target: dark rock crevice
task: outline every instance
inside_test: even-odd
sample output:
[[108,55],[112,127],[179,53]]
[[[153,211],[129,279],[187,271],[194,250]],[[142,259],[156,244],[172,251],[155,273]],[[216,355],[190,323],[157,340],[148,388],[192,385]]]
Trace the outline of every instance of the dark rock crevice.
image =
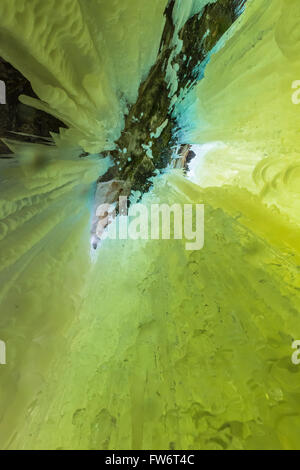
[[[218,41],[239,16],[240,7],[244,5],[246,0],[220,0],[216,3],[208,4],[201,13],[190,18],[179,32],[178,36],[183,43],[181,51],[175,56],[174,34],[175,30],[172,17],[175,0],[171,0],[165,12],[166,21],[156,63],[152,67],[146,80],[141,84],[137,101],[130,109],[125,121],[125,125],[122,134],[116,143],[116,150],[108,153],[116,164],[99,182],[115,179],[125,181],[132,189],[144,192],[148,190],[150,185],[149,178],[153,175],[155,170],[165,169],[171,162],[174,147],[185,142],[178,142],[176,136],[176,123],[172,115],[173,108],[171,101],[170,89],[166,80],[167,66],[178,64],[177,78],[178,82],[177,97],[180,91],[195,85],[199,79],[199,68]],[[158,138],[153,135],[160,126],[167,121],[166,125]],[[151,149],[152,155],[151,159],[147,154],[145,147]]]
[[[162,35],[157,61],[152,67],[146,80],[140,85],[138,98],[135,104],[131,106],[125,120],[125,125],[122,133],[116,144],[116,150],[102,154],[110,154],[115,164],[100,181],[108,181],[114,179],[125,181],[129,188],[143,192],[147,191],[150,185],[149,179],[156,170],[162,170],[170,164],[174,147],[185,142],[178,142],[176,135],[176,123],[172,115],[171,94],[166,78],[168,66],[178,65],[177,77],[178,81],[177,98],[181,90],[192,87],[199,79],[199,65],[203,63],[214,46],[237,18],[241,7],[247,0],[220,0],[205,7],[201,13],[190,18],[177,35],[182,42],[182,50],[176,55],[174,37],[173,11],[176,0],[171,0],[165,11],[165,25]],[[28,80],[18,71],[0,57],[0,79],[6,83],[7,95],[7,104],[0,106],[0,139],[4,137],[29,142],[51,144],[50,132],[59,132],[59,127],[66,127],[64,123],[48,114],[25,105],[19,102],[19,96],[23,94],[37,98]],[[10,154],[4,143],[0,141],[0,154]],[[154,134],[163,123],[165,126],[159,136]],[[151,149],[152,158],[148,158]]]

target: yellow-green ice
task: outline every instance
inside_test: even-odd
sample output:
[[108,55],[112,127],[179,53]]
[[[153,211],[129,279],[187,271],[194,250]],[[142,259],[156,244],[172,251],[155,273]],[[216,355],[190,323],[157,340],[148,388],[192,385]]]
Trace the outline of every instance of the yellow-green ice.
[[[176,171],[157,179],[152,192],[144,196],[145,205],[154,202],[205,203],[205,245],[201,251],[186,251],[184,241],[105,241],[93,263],[90,255],[89,226],[94,182],[107,169],[108,161],[95,158],[77,159],[79,146],[90,152],[100,152],[111,145],[122,129],[125,100],[134,103],[139,85],[155,61],[164,22],[165,0],[148,1],[134,0],[48,0],[2,0],[0,4],[0,53],[29,79],[42,102],[33,103],[63,119],[70,127],[55,138],[57,146],[46,150],[41,145],[27,151],[11,143],[21,165],[2,165],[0,192],[0,306],[0,337],[7,345],[7,365],[0,365],[0,448],[18,449],[300,449],[300,366],[291,362],[293,340],[300,339],[300,278],[299,183],[300,113],[294,81],[300,80],[300,4],[298,0],[252,0],[228,33],[221,47],[211,58],[203,79],[178,108],[178,118],[186,128],[185,141],[195,144],[215,143],[194,172],[193,184]],[[190,11],[184,10],[174,18],[179,24],[207,2],[190,2]],[[32,171],[35,159],[46,161]]]

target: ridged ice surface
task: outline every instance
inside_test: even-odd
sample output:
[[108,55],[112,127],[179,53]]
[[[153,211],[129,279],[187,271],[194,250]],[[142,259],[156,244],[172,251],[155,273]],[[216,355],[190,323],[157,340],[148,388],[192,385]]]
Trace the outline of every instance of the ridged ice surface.
[[114,140],[119,137],[123,122],[123,115],[128,105],[135,102],[141,80],[146,78],[148,71],[155,61],[165,20],[163,13],[168,0],[154,0],[150,2],[115,0],[63,0],[2,0],[0,6],[0,54],[18,68],[31,82],[34,90],[44,103],[42,104],[27,97],[22,100],[50,112],[58,117],[70,127],[65,138],[73,144],[78,144],[92,152],[101,151],[105,148],[111,148]]
[[[7,164],[1,174],[0,198],[1,220],[1,297],[0,338],[7,342],[7,366],[0,366],[0,444],[2,448],[173,449],[299,449],[300,415],[300,367],[291,363],[292,341],[300,338],[299,219],[299,107],[292,103],[292,82],[298,79],[300,39],[298,25],[300,6],[298,0],[253,0],[230,32],[222,47],[211,59],[203,80],[178,109],[178,117],[190,142],[198,145],[216,141],[192,178],[202,186],[191,183],[178,172],[156,179],[153,191],[144,197],[145,204],[156,202],[205,203],[205,245],[201,251],[187,252],[183,241],[108,241],[103,244],[94,263],[90,257],[88,221],[91,215],[93,182],[107,167],[108,161],[77,159],[75,152],[65,148],[19,152],[18,164]],[[71,29],[82,28],[82,48],[93,65],[95,58],[85,37],[100,41],[92,20],[101,2],[95,1],[76,26],[64,20],[50,35],[51,23],[46,17],[47,8],[68,6],[71,19],[83,1],[50,2],[41,9],[31,0],[32,12],[36,8],[50,38],[43,68],[35,66],[34,60],[41,62],[42,32],[35,32],[27,70],[22,41],[15,30],[15,20],[6,1],[1,2],[0,11],[5,13],[14,63],[34,84],[41,97],[54,111],[76,121],[68,138],[76,146],[79,133],[88,142],[89,130],[95,139],[94,114],[88,111],[92,101],[97,109],[101,93],[89,98],[76,82],[84,73],[80,57],[69,55],[64,75],[58,78],[50,61],[52,47],[65,41]],[[44,77],[52,75],[68,88],[68,98],[62,100],[45,86]],[[134,70],[126,92],[133,101],[139,81],[147,69],[146,64]],[[163,2],[157,2],[157,34],[161,31]],[[105,124],[122,109],[115,95],[115,102]],[[117,71],[125,74],[133,64],[125,58]],[[132,27],[124,0],[124,29]],[[145,52],[153,42],[145,32]],[[32,31],[29,15],[23,31]],[[95,72],[109,76],[95,62]],[[113,27],[103,19],[103,29]],[[14,2],[22,7],[30,2]],[[53,61],[63,60],[53,53]]]

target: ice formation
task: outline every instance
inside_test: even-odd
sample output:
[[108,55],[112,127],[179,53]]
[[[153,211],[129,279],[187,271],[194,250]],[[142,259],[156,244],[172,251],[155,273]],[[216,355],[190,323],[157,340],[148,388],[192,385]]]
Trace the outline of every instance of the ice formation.
[[[196,202],[205,204],[205,245],[202,251],[186,252],[183,241],[106,240],[95,263],[90,262],[90,218],[96,179],[110,167],[110,160],[91,157],[78,159],[79,147],[91,153],[111,148],[122,129],[126,107],[136,101],[139,85],[155,61],[165,20],[163,13],[168,0],[92,0],[47,0],[2,0],[0,4],[0,54],[28,77],[41,101],[22,97],[23,101],[41,107],[62,119],[70,128],[55,136],[56,147],[32,146],[27,150],[9,142],[17,160],[1,162],[0,189],[0,277],[0,338],[6,343],[6,365],[0,366],[0,448],[19,449],[299,449],[300,417],[300,367],[291,362],[292,342],[300,337],[299,222],[299,149],[300,109],[293,101],[293,83],[299,79],[300,5],[298,0],[247,1],[246,9],[212,54],[202,79],[176,107],[176,119],[186,142],[207,147],[201,158],[201,170],[193,169],[193,183],[176,170],[155,178],[152,190],[143,196],[143,202]],[[179,29],[191,15],[200,12],[206,1],[178,1],[174,18]]]

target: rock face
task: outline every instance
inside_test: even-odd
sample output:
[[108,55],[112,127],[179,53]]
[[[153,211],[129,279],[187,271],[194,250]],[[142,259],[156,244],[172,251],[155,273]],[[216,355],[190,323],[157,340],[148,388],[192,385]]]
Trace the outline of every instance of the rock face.
[[[179,32],[175,31],[173,16],[175,0],[171,0],[165,11],[166,22],[157,59],[146,80],[141,84],[137,101],[129,110],[125,120],[125,126],[121,136],[116,144],[116,150],[109,152],[116,164],[100,181],[107,181],[115,179],[125,181],[133,190],[146,191],[150,185],[148,178],[152,176],[155,170],[161,170],[171,162],[174,147],[177,143],[176,138],[176,122],[174,121],[172,99],[194,84],[199,78],[198,68],[223,34],[236,19],[245,0],[223,0],[207,5],[200,14],[194,15],[182,28]],[[42,142],[46,145],[51,132],[58,132],[60,127],[66,127],[63,123],[51,115],[20,103],[18,98],[21,93],[36,98],[29,82],[16,69],[0,58],[0,80],[5,81],[7,89],[7,105],[0,105],[0,137],[11,137],[31,142]],[[168,80],[171,70],[176,70],[177,90],[171,90]],[[0,154],[9,154],[9,149],[0,142]],[[177,45],[181,44],[180,53]]]
[[[222,36],[237,18],[244,0],[221,0],[216,3],[208,4],[201,13],[195,15],[187,21],[180,31],[176,31],[173,19],[175,0],[171,0],[165,11],[166,22],[161,41],[158,57],[147,78],[140,86],[138,100],[130,109],[125,122],[125,126],[121,136],[117,142],[117,147],[115,151],[109,153],[116,164],[103,176],[99,178],[97,192],[102,192],[102,186],[106,188],[108,184],[113,185],[115,181],[119,181],[119,191],[115,191],[100,202],[112,202],[111,197],[113,193],[116,203],[120,195],[129,195],[131,189],[144,193],[149,189],[154,172],[162,170],[171,164],[174,147],[181,143],[176,137],[177,124],[173,117],[174,105],[187,90],[194,86],[201,77],[204,62],[210,52]],[[189,148],[183,149],[184,145],[179,147],[179,153],[181,157],[172,162],[172,166],[178,168],[187,168],[188,161],[192,158]],[[92,229],[96,249],[99,240],[94,232],[95,222]]]
[[[153,175],[154,170],[160,170],[166,167],[171,161],[174,148],[178,143],[176,137],[176,123],[173,117],[174,103],[185,90],[191,88],[199,79],[199,70],[210,52],[222,36],[238,17],[246,0],[220,0],[216,3],[208,4],[201,13],[193,16],[177,34],[173,21],[173,10],[176,1],[172,0],[165,11],[166,21],[157,60],[144,83],[140,86],[138,100],[131,108],[126,118],[125,127],[117,143],[117,149],[110,153],[114,160],[119,163],[110,170],[101,181],[107,181],[114,178],[130,182],[132,189],[144,192],[149,188],[150,184],[148,178]],[[168,81],[170,71],[176,71],[176,91],[172,90]]]

